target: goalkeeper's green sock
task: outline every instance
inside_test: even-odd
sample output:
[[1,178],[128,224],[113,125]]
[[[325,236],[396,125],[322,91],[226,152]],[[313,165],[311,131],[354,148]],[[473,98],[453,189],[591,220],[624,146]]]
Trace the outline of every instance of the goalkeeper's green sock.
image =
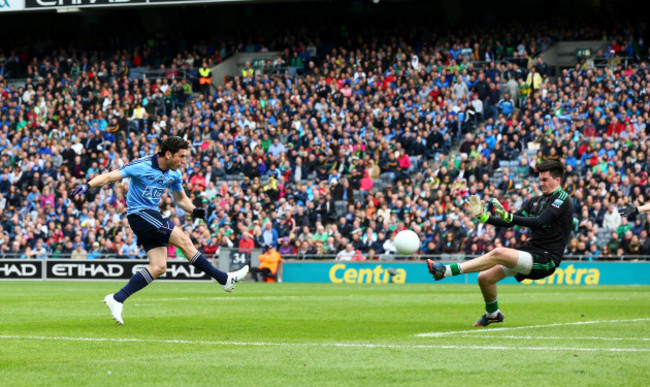
[[462,269],[460,265],[461,264],[454,263],[445,266],[445,272],[444,277],[455,276],[463,273]]
[[488,317],[492,318],[497,316],[499,311],[499,308],[497,299],[496,299],[492,301],[485,301],[485,308],[487,313],[487,317]]

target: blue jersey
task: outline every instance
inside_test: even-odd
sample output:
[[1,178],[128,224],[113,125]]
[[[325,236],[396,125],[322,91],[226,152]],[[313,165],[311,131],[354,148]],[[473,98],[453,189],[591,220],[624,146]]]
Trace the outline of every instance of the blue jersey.
[[126,200],[127,204],[127,215],[139,212],[145,210],[152,210],[159,211],[159,203],[161,198],[168,188],[177,191],[183,191],[182,182],[182,175],[180,170],[175,171],[170,169],[164,172],[160,169],[158,164],[157,155],[153,155],[137,159],[119,168],[119,171],[124,178],[130,177],[131,179]]

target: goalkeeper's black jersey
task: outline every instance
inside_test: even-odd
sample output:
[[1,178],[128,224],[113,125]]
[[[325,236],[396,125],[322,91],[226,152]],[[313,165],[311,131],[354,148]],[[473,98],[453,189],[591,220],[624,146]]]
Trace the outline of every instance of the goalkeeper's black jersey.
[[574,207],[572,199],[565,191],[559,189],[551,194],[539,196],[533,198],[526,202],[516,214],[517,215],[528,217],[538,217],[545,211],[550,211],[554,216],[550,224],[544,225],[538,228],[531,228],[532,232],[529,239],[521,246],[529,246],[542,251],[546,251],[556,256],[561,259],[563,255],[570,236],[573,225],[573,219]]

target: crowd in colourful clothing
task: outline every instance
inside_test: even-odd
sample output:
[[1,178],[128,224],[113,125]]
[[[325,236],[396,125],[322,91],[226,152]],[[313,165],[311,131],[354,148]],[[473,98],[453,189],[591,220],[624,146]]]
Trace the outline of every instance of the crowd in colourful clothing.
[[[0,250],[5,256],[96,258],[105,254],[132,257],[143,256],[124,215],[127,181],[88,192],[84,198],[68,200],[68,190],[102,172],[118,168],[133,159],[156,153],[159,142],[169,135],[182,135],[192,144],[191,160],[184,173],[187,194],[197,205],[209,208],[208,222],[193,221],[165,194],[160,211],[186,229],[207,254],[216,254],[221,247],[248,249],[272,244],[281,255],[379,258],[397,255],[392,241],[397,231],[410,228],[422,236],[421,254],[480,254],[499,246],[513,246],[527,239],[527,229],[501,229],[476,223],[467,215],[465,201],[471,194],[497,198],[513,209],[540,191],[535,182],[535,163],[547,159],[562,159],[569,168],[564,188],[576,203],[575,234],[566,252],[596,258],[600,256],[650,254],[647,217],[621,219],[615,209],[628,202],[644,203],[647,193],[648,146],[646,134],[650,112],[647,55],[629,63],[593,68],[582,62],[555,75],[537,54],[547,42],[543,34],[527,40],[507,34],[496,39],[472,36],[413,42],[400,38],[381,43],[360,39],[353,47],[337,45],[325,50],[316,43],[297,43],[281,51],[280,60],[301,70],[281,76],[251,73],[235,77],[206,95],[194,94],[192,80],[178,75],[191,73],[204,60],[217,64],[220,50],[185,52],[163,65],[170,69],[157,79],[128,78],[138,64],[157,63],[147,50],[120,53],[111,60],[64,52],[32,60],[0,55],[0,63],[19,61],[28,80],[18,87],[0,76]],[[635,49],[648,53],[636,39],[616,43],[621,55]]]

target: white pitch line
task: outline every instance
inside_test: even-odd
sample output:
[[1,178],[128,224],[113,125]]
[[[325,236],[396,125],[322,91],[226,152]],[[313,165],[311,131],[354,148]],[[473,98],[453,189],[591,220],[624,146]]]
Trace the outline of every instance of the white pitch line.
[[[305,295],[292,295],[242,296],[235,297],[226,295],[219,297],[210,296],[206,297],[199,295],[192,297],[172,297],[148,298],[140,299],[137,301],[146,302],[190,301],[200,300],[203,301],[224,301],[247,300],[291,300],[340,299],[346,299],[359,296],[355,295],[342,295],[332,294],[328,295],[309,296]],[[103,302],[103,299],[89,300],[79,300],[75,299],[69,300],[47,300],[22,299],[13,296],[10,298],[2,298],[2,301],[8,299],[22,302],[55,304],[64,303],[92,303]],[[523,294],[527,299],[531,297],[538,296],[546,297],[551,296],[566,296],[566,293],[556,292],[538,292],[536,293],[527,293]],[[444,295],[448,298],[451,297],[465,297],[469,293],[452,293]],[[380,297],[384,298],[388,296],[384,293],[378,293],[376,294],[364,294],[364,297]],[[639,292],[630,292],[625,295],[648,294]],[[610,299],[620,300],[620,297],[605,298]],[[397,297],[403,296],[400,294],[392,294]],[[596,297],[600,300],[604,297]],[[517,297],[515,293],[512,297]],[[421,296],[426,298],[426,295]]]
[[203,341],[181,340],[169,340],[126,338],[108,338],[74,337],[57,336],[53,337],[43,336],[32,336],[0,335],[0,339],[11,340],[42,340],[65,341],[100,342],[113,342],[117,343],[130,342],[169,344],[209,345],[228,346],[258,346],[295,347],[317,347],[379,349],[459,349],[482,350],[527,351],[544,351],[555,350],[572,351],[595,352],[650,352],[650,348],[597,348],[575,347],[539,347],[499,346],[453,345],[402,345],[382,344],[360,343],[293,343],[271,342],[250,342],[228,341]]
[[[583,340],[606,341],[650,341],[650,338],[646,338],[630,337],[626,338],[616,337],[605,337],[591,336],[579,337],[557,336],[524,336],[506,335],[502,336],[498,335],[481,335],[480,338],[503,339],[510,339],[533,340]],[[477,338],[473,335],[458,335],[456,337],[460,337]]]
[[615,320],[587,321],[576,322],[560,323],[541,325],[536,325],[513,327],[492,328],[484,329],[478,328],[478,329],[458,331],[435,332],[416,334],[417,337],[438,337],[450,335],[455,335],[485,333],[492,333],[498,331],[505,331],[526,329],[541,328],[561,326],[597,324],[606,323],[618,323],[627,322],[650,321],[650,318],[637,318],[639,319]]
[[[133,299],[134,301],[142,303],[178,301],[217,301],[232,302],[246,300],[297,300],[332,299],[350,299],[356,297],[352,295],[312,296],[304,296],[300,295],[292,296],[247,296],[233,297],[225,295],[221,297],[203,297],[199,296],[195,297],[177,297]],[[96,299],[92,300],[26,300],[21,302],[45,303],[48,304],[75,303],[103,303],[103,299]]]

